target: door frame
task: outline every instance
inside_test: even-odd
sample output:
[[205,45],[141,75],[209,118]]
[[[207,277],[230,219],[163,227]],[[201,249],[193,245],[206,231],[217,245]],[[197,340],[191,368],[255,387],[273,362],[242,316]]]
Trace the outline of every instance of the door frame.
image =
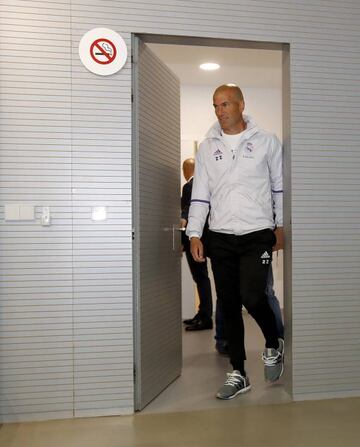
[[132,281],[133,301],[133,372],[134,394],[134,408],[136,411],[139,407],[139,397],[141,392],[140,387],[136,378],[137,373],[136,369],[138,354],[138,345],[140,341],[138,340],[139,328],[140,323],[138,318],[139,296],[140,272],[140,247],[135,238],[136,226],[140,219],[139,180],[138,136],[137,134],[139,126],[138,119],[138,103],[134,100],[138,88],[137,83],[137,79],[133,64],[134,58],[134,53],[136,50],[136,39],[137,35],[131,34],[131,60],[132,64],[131,77],[131,101],[132,109],[131,113],[132,117],[131,121],[132,145],[131,151],[132,177],[131,181],[132,185],[132,267],[133,277]]
[[[286,352],[284,378],[285,390],[293,399],[293,372],[292,347],[293,343],[292,318],[292,213],[291,200],[292,196],[291,183],[291,89],[290,75],[291,71],[291,47],[290,42],[253,41],[202,37],[139,33],[133,33],[132,38],[132,44],[135,36],[139,38],[145,43],[156,43],[172,45],[206,46],[215,47],[272,50],[282,51],[282,120],[283,142],[283,164],[284,202],[283,206],[284,216],[284,226],[285,244],[283,254],[283,272],[284,282],[283,286],[284,298],[285,347]],[[136,218],[137,190],[136,181],[137,167],[134,161],[134,148],[136,123],[132,120],[133,144],[133,217]],[[134,350],[136,346],[136,330],[137,326],[136,309],[136,300],[137,292],[134,288]],[[136,266],[137,256],[133,256],[134,267]],[[134,88],[134,76],[132,72],[132,88]],[[135,105],[133,101],[133,119]],[[136,389],[135,391],[135,403],[136,401]]]

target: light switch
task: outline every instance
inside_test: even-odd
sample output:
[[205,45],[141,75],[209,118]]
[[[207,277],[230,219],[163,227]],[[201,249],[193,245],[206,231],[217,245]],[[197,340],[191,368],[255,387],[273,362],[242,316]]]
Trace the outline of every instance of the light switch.
[[105,206],[96,206],[92,208],[92,220],[95,221],[103,221],[107,219],[107,210]]
[[42,208],[41,221],[41,225],[44,226],[50,226],[51,224],[50,206],[43,206]]
[[4,212],[5,220],[6,221],[16,221],[20,220],[20,205],[18,204],[5,204],[5,210],[4,208],[5,214]]
[[19,216],[21,221],[27,221],[34,220],[35,218],[34,209],[34,205],[30,204],[20,204],[20,216]]

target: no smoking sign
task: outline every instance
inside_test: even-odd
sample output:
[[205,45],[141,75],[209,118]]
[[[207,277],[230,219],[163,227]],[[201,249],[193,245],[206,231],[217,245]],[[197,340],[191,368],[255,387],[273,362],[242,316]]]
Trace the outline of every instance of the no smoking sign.
[[117,53],[115,45],[109,39],[101,38],[94,41],[91,45],[90,50],[90,54],[93,60],[98,63],[104,65],[112,63],[115,59]]
[[88,70],[96,74],[105,76],[113,74],[120,70],[124,65],[127,59],[127,47],[122,37],[117,33],[112,30],[105,28],[96,28],[87,32],[82,38],[79,45],[79,55],[82,62]]

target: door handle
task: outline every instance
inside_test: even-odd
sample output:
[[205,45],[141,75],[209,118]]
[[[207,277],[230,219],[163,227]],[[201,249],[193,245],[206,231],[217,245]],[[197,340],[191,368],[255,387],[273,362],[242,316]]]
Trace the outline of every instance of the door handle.
[[181,232],[185,231],[185,228],[183,227],[178,227],[177,223],[176,225],[175,223],[172,228],[172,239],[173,251],[177,251],[176,248],[175,236],[176,232]]

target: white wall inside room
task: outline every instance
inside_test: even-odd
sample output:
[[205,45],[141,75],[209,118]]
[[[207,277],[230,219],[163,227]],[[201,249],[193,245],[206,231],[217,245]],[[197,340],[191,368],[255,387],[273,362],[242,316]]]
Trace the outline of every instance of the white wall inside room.
[[[212,103],[212,95],[215,88],[219,85],[226,83],[234,83],[240,86],[243,92],[245,100],[245,113],[253,117],[260,127],[274,133],[282,140],[282,60],[280,51],[268,50],[207,47],[153,44],[148,44],[151,48],[169,67],[179,78],[181,83],[181,136],[182,140],[181,157],[182,162],[187,158],[195,156],[194,142],[201,142],[209,128],[216,120]],[[183,255],[182,264],[182,310],[184,318],[192,317],[196,311],[196,292],[186,260]],[[283,253],[274,256],[273,266],[274,272],[274,289],[283,308]],[[205,72],[197,67],[204,62],[218,62],[221,66],[219,70],[212,72]],[[212,274],[211,275],[213,294],[214,300],[216,296]],[[181,185],[186,181],[181,175]]]
[[[181,85],[181,127],[182,139],[189,140],[196,140],[201,141],[211,125],[216,121],[212,103],[212,96],[215,86]],[[280,88],[265,88],[241,86],[245,100],[245,114],[252,116],[259,126],[276,134],[282,140],[282,97]]]

